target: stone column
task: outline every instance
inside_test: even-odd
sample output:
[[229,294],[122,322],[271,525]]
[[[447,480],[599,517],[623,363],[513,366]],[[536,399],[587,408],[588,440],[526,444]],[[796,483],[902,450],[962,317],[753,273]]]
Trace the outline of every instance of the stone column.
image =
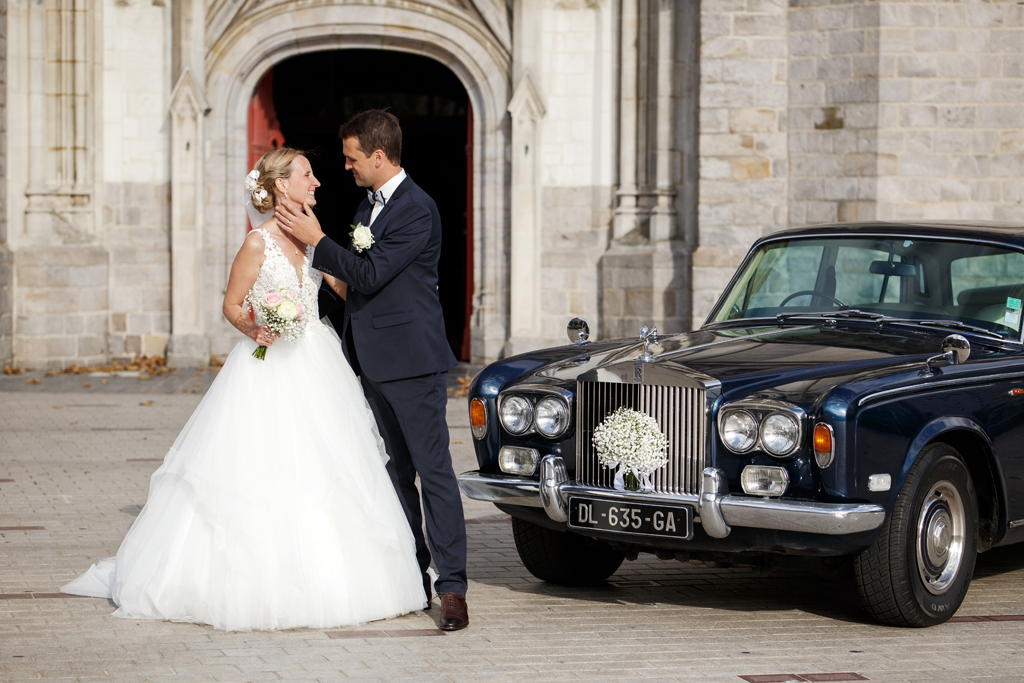
[[538,174],[538,127],[546,110],[529,74],[523,74],[507,107],[512,117],[511,195],[510,337],[506,345],[506,354],[514,354],[535,346],[542,333],[540,326],[540,256],[541,248],[539,208],[540,204]]
[[7,221],[7,187],[6,180],[7,158],[6,130],[7,74],[6,70],[7,42],[7,0],[0,0],[0,197],[3,205],[0,209],[0,365],[10,364],[12,357],[12,334],[13,324],[12,307],[13,301],[12,296],[13,276],[11,252],[8,246]]
[[636,335],[642,325],[656,325],[662,333],[684,331],[688,324],[682,313],[688,308],[689,270],[687,246],[681,241],[677,225],[676,190],[681,174],[681,151],[676,132],[676,101],[680,86],[676,71],[676,42],[677,4],[666,0],[622,0],[622,14],[619,141],[619,185],[616,192],[611,245],[600,261],[601,312],[601,337],[626,337]]
[[201,189],[204,185],[203,164],[204,119],[210,107],[190,67],[182,70],[171,97],[171,256],[171,300],[172,308],[171,335],[168,347],[168,365],[180,367],[207,365],[210,357],[210,341],[204,333],[202,303],[202,287],[203,205]]

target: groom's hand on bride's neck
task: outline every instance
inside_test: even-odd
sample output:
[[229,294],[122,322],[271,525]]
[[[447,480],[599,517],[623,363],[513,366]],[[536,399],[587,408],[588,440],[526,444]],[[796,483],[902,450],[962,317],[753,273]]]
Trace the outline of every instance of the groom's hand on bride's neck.
[[275,217],[278,227],[284,232],[293,236],[302,242],[314,247],[325,235],[321,229],[319,222],[307,204],[301,204],[286,196],[282,196],[280,203],[276,206]]

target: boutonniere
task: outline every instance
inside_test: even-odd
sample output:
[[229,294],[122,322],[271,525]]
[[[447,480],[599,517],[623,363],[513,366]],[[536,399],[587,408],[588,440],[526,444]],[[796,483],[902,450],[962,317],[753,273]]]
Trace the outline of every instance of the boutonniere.
[[349,233],[356,251],[360,253],[369,249],[376,242],[368,226],[359,223],[349,226],[353,229]]

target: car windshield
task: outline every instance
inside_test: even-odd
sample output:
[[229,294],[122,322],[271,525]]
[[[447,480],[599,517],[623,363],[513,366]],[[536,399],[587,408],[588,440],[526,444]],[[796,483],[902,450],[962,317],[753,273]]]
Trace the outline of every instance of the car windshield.
[[793,239],[766,243],[753,254],[711,318],[711,323],[794,314],[827,314],[850,310],[914,321],[942,321],[952,327],[961,324],[990,331],[1012,339],[1020,339],[1022,304],[1024,297],[1024,253],[1001,246],[935,239],[863,237]]

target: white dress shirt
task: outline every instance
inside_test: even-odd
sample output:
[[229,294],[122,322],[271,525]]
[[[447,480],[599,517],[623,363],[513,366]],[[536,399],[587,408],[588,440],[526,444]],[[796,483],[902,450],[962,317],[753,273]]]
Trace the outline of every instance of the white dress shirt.
[[379,214],[383,209],[387,201],[389,201],[394,192],[401,183],[407,176],[403,168],[398,173],[384,184],[377,192],[378,196],[383,197],[383,202],[379,200],[375,201],[371,212],[370,221],[371,226]]

